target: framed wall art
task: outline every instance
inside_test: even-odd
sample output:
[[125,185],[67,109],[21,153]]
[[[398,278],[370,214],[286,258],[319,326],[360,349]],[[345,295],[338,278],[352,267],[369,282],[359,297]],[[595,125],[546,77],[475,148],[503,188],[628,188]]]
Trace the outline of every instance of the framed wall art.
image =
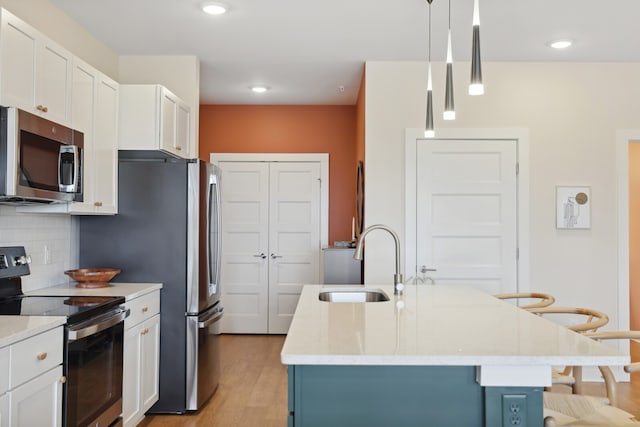
[[591,202],[590,187],[572,186],[556,186],[556,227],[559,229],[589,229],[591,226],[590,209]]

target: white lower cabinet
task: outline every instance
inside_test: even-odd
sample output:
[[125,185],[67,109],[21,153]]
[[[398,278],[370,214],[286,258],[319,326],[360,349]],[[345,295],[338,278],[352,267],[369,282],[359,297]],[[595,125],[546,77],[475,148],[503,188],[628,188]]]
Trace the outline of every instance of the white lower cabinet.
[[62,376],[62,366],[58,366],[9,392],[10,400],[10,425],[18,427],[43,426],[62,426],[62,393],[63,385],[61,380]]
[[[0,350],[0,371],[4,371],[5,365],[9,365],[8,374],[4,379],[9,381],[0,381],[0,426],[23,427],[39,426],[48,427],[62,427],[62,402],[64,377],[62,368],[63,348],[63,328],[60,326],[45,332],[14,343]],[[5,388],[7,393],[2,394]]]
[[0,396],[0,427],[10,426],[9,425],[8,419],[9,409],[9,401],[8,394],[6,393],[1,395]]
[[158,400],[159,380],[159,352],[160,330],[159,299],[159,290],[126,302],[132,313],[125,322],[124,348],[123,385],[123,421],[125,427],[134,426],[144,417],[144,413]]

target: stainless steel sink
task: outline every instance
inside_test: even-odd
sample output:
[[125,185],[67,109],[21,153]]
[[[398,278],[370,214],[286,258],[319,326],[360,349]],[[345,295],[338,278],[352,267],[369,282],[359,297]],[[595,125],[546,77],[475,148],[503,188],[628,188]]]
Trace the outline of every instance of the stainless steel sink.
[[320,301],[341,303],[353,303],[380,302],[389,301],[389,297],[380,289],[357,287],[359,288],[349,287],[343,288],[334,288],[321,290],[318,297]]

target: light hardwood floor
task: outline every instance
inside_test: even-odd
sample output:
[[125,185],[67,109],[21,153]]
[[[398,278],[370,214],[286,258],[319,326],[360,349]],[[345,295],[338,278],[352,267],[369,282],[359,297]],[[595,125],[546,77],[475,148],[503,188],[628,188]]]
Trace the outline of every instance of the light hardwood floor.
[[[285,427],[287,423],[287,378],[286,367],[280,363],[280,353],[285,337],[281,335],[222,335],[221,340],[221,358],[222,372],[219,388],[209,402],[197,414],[147,416],[140,426],[145,427],[189,427],[202,426],[225,427]],[[640,380],[632,383],[621,383],[619,389],[619,400],[621,408],[633,414],[640,420]],[[585,383],[585,389],[589,394],[604,395],[604,386],[600,383]]]
[[200,411],[191,415],[167,415],[147,416],[141,425],[147,427],[185,427],[204,426],[227,427],[285,427],[287,423],[287,376],[286,367],[280,363],[280,352],[284,343],[285,335],[221,335],[221,377],[219,386],[215,394]]

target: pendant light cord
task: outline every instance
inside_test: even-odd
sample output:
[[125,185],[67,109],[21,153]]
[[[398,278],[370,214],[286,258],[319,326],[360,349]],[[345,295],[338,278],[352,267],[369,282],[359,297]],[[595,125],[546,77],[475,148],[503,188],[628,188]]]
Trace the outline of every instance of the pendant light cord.
[[431,61],[431,5],[433,0],[425,0],[427,1],[429,5],[428,10],[428,58],[429,64]]

